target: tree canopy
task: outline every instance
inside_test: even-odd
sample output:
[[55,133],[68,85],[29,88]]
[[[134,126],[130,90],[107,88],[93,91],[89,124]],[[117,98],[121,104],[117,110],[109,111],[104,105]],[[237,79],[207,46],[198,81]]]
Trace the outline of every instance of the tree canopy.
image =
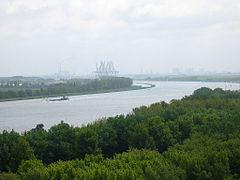
[[240,179],[240,92],[234,91],[224,91],[221,89],[212,90],[208,88],[200,88],[191,95],[178,100],[173,100],[169,103],[163,102],[155,103],[149,106],[143,106],[133,109],[132,113],[125,115],[121,115],[102,119],[83,127],[75,127],[63,122],[52,127],[48,130],[45,130],[43,124],[38,124],[35,128],[20,135],[13,131],[9,132],[3,131],[0,135],[0,179],[8,178],[17,179],[117,179],[216,179]]

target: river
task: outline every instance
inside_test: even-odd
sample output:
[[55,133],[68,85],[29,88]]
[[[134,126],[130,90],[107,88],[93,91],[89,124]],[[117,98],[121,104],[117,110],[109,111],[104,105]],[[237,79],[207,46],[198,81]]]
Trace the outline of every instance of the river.
[[[56,124],[60,123],[62,120],[67,123],[74,126],[80,126],[85,125],[103,117],[108,117],[117,115],[130,113],[133,108],[143,105],[149,105],[156,102],[164,101],[168,102],[172,99],[179,99],[186,95],[190,95],[195,90],[201,87],[217,88],[218,87],[225,89],[235,90],[239,89],[239,84],[233,84],[202,82],[168,82],[166,81],[162,82],[144,82],[154,84],[157,86],[152,88],[139,90],[128,91],[88,95],[70,96],[70,101],[55,101],[51,102],[41,99],[25,100],[4,102],[0,102],[0,132],[13,129],[18,132],[23,132],[32,128],[41,123],[44,124],[45,130]],[[134,82],[138,84],[143,82]]]

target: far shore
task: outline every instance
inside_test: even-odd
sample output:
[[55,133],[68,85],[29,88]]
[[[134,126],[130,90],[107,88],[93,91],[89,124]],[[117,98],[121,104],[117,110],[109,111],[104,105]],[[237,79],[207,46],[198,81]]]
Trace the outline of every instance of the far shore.
[[108,93],[115,92],[128,91],[135,90],[146,89],[151,88],[156,86],[152,84],[145,84],[150,86],[145,87],[136,85],[135,85],[128,88],[124,88],[112,89],[107,90],[91,91],[87,92],[73,93],[58,94],[46,96],[38,96],[28,97],[24,97],[12,98],[0,99],[0,102],[12,101],[25,100],[36,99],[47,98],[51,98],[65,96],[77,96],[82,95],[95,94]]

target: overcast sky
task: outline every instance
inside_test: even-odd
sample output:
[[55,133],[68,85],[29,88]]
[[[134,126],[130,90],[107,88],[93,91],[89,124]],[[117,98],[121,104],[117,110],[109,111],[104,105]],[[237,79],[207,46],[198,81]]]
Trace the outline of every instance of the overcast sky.
[[62,70],[80,74],[88,74],[94,72],[96,63],[105,60],[112,60],[119,73],[137,73],[144,72],[163,73],[170,72],[174,67],[183,70],[193,68],[197,70],[203,69],[220,72],[240,72],[240,0],[116,0],[0,0],[0,76],[25,75],[39,75],[57,73],[60,61],[62,65]]

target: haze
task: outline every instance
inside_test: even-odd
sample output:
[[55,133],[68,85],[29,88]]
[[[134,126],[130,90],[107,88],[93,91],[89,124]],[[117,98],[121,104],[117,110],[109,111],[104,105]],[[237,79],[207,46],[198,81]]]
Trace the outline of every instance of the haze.
[[240,0],[234,0],[147,0],[121,0],[115,1],[103,0],[8,0],[0,0],[0,76],[26,75],[39,75],[56,73],[58,69],[58,64],[62,62],[62,70],[79,74],[91,74],[95,69],[95,63],[104,60],[111,60],[120,74],[145,72],[164,73],[170,72],[173,68],[186,69],[190,68],[221,72],[240,72]]

